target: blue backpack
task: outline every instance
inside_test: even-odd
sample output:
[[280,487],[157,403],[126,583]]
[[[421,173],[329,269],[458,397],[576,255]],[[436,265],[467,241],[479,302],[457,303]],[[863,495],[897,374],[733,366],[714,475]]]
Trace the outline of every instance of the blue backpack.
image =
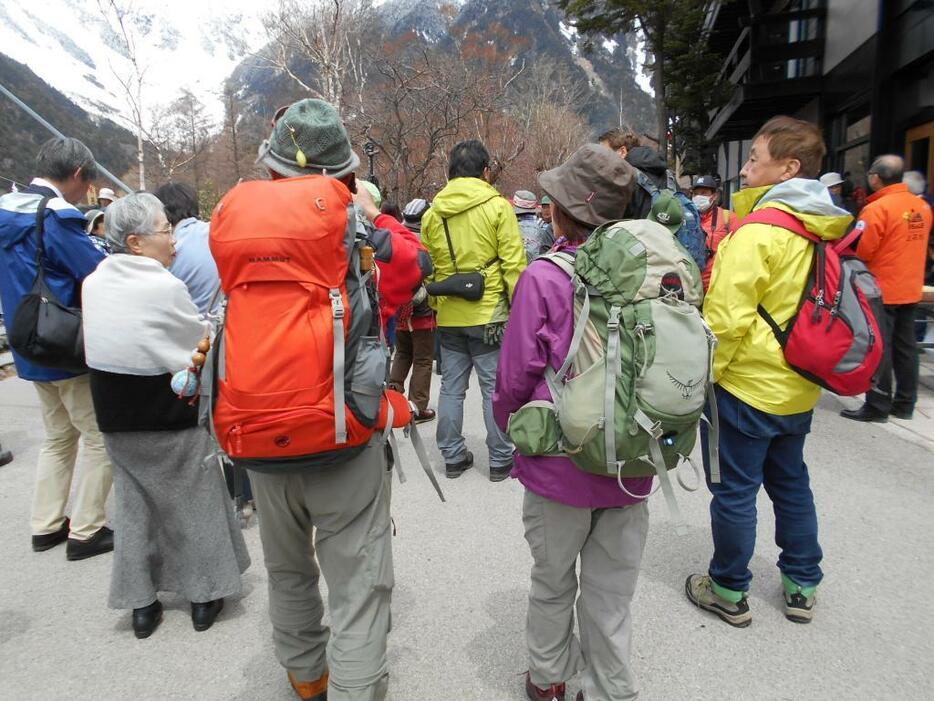
[[[691,200],[683,193],[677,189],[673,176],[669,173],[667,189],[672,191],[675,198],[682,206],[683,210],[682,223],[675,236],[678,241],[688,252],[701,270],[705,270],[708,254],[706,243],[706,236],[700,224],[701,219],[699,211]],[[644,172],[638,170],[637,182],[651,197],[653,205],[662,191]]]

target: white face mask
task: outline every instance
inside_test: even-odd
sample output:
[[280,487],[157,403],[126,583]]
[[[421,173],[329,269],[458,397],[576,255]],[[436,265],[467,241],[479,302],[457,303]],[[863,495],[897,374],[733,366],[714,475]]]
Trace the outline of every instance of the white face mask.
[[701,213],[703,213],[710,209],[712,203],[712,199],[710,196],[696,195],[692,197],[692,201]]

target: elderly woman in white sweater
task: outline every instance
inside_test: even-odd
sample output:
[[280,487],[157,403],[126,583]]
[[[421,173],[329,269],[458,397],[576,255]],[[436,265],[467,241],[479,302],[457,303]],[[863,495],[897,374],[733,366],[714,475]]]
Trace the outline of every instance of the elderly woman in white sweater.
[[216,461],[210,458],[212,447],[209,435],[197,425],[197,408],[174,394],[170,385],[173,374],[190,366],[192,353],[207,330],[184,284],[166,270],[174,256],[174,239],[161,202],[150,193],[136,193],[114,202],[108,209],[104,233],[114,252],[83,282],[83,304],[85,345],[95,411],[114,470],[116,537],[109,605],[113,608],[133,610],[132,625],[137,638],[149,637],[162,620],[163,609],[156,592],[176,592],[190,601],[194,630],[208,630],[223,607],[223,598],[241,592],[241,576],[250,560]]

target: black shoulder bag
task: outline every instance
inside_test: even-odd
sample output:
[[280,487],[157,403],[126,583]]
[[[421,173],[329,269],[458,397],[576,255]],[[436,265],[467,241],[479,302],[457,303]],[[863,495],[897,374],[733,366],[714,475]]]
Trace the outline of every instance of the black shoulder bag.
[[[449,252],[456,273],[442,280],[425,284],[426,291],[432,296],[450,296],[462,298],[468,301],[478,301],[483,297],[485,289],[485,276],[479,271],[460,273],[457,266],[456,255],[454,251],[448,225],[447,219],[442,217],[442,222]],[[495,257],[484,265],[481,270],[486,268],[496,261]]]
[[43,367],[80,373],[86,371],[82,326],[82,313],[80,308],[67,307],[58,300],[47,285],[43,269],[45,256],[43,236],[45,210],[50,197],[41,199],[36,217],[37,252],[36,257],[36,275],[31,291],[23,297],[13,316],[9,337],[11,347],[21,356],[27,360]]

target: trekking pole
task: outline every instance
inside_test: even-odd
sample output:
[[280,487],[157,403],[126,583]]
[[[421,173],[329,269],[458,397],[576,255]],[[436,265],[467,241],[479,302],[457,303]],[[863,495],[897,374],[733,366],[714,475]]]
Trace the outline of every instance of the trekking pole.
[[364,152],[368,159],[368,181],[373,183],[378,189],[379,187],[378,180],[374,169],[376,156],[379,150],[377,144],[371,140],[368,140],[364,145]]
[[[63,134],[11,92],[2,84],[0,84],[0,92],[7,96],[30,116],[42,125],[54,135],[60,138],[66,138]],[[96,163],[98,169],[114,184],[129,194],[135,190],[127,185],[99,163]]]

